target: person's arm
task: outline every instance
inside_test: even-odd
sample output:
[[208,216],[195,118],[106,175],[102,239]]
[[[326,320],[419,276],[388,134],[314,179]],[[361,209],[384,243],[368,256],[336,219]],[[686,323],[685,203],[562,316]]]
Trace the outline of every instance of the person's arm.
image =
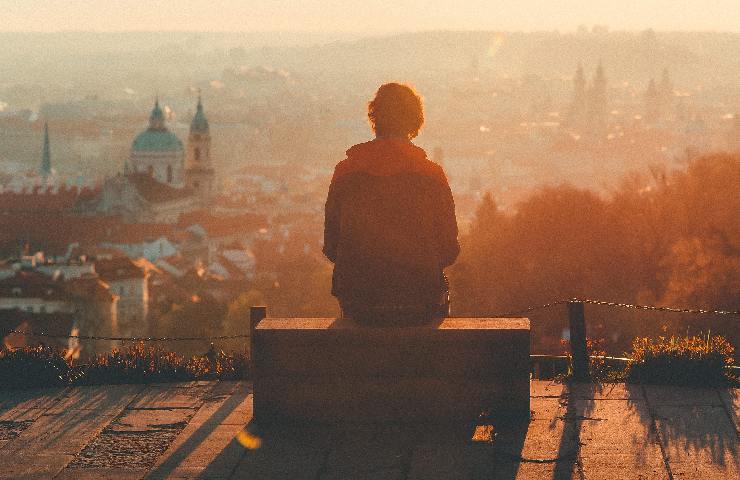
[[338,196],[337,181],[336,173],[331,182],[325,205],[324,242],[323,253],[331,262],[335,262],[336,258],[340,231],[340,204]]
[[455,261],[460,251],[458,239],[458,228],[456,219],[454,199],[445,175],[442,171],[441,175],[443,182],[441,186],[440,204],[438,214],[438,219],[440,256],[442,264],[442,268],[452,265]]

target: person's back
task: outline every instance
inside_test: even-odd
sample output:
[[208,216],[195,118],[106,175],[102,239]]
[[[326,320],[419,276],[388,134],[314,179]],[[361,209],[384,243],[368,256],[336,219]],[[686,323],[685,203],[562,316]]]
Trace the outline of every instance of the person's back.
[[332,293],[338,298],[344,312],[363,321],[387,321],[398,323],[428,320],[438,306],[444,289],[443,268],[453,263],[459,251],[453,199],[442,167],[426,159],[424,150],[412,144],[409,139],[416,135],[423,119],[420,100],[408,86],[389,84],[381,87],[369,108],[371,121],[378,136],[375,140],[354,146],[347,151],[347,158],[336,166],[326,205],[324,253],[335,264]]

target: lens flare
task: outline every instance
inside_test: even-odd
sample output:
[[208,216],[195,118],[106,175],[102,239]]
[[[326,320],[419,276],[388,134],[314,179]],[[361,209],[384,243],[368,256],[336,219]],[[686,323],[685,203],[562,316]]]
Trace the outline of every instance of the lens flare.
[[251,450],[255,450],[260,448],[262,443],[261,438],[246,431],[241,430],[235,437],[238,442],[244,447]]

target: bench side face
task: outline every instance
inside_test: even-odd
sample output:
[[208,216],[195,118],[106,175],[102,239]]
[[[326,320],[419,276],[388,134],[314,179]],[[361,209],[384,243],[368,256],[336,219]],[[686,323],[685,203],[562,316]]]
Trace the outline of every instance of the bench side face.
[[452,319],[434,327],[358,327],[343,325],[339,328],[327,319],[299,319],[291,329],[286,319],[270,319],[262,322],[254,332],[255,414],[318,420],[344,419],[357,421],[388,420],[476,415],[484,409],[523,414],[529,412],[529,321],[525,319]]

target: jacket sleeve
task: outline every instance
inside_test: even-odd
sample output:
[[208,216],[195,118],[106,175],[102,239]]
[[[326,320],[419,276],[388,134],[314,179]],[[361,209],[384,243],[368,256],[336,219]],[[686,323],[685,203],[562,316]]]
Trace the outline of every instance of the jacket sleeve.
[[445,175],[442,172],[443,182],[441,189],[440,202],[438,212],[438,223],[440,256],[442,264],[442,268],[452,265],[455,261],[460,251],[458,239],[458,228],[456,219],[454,199]]
[[325,205],[324,240],[323,254],[332,262],[335,262],[336,258],[340,232],[340,204],[338,196],[337,179],[336,173],[331,182]]

